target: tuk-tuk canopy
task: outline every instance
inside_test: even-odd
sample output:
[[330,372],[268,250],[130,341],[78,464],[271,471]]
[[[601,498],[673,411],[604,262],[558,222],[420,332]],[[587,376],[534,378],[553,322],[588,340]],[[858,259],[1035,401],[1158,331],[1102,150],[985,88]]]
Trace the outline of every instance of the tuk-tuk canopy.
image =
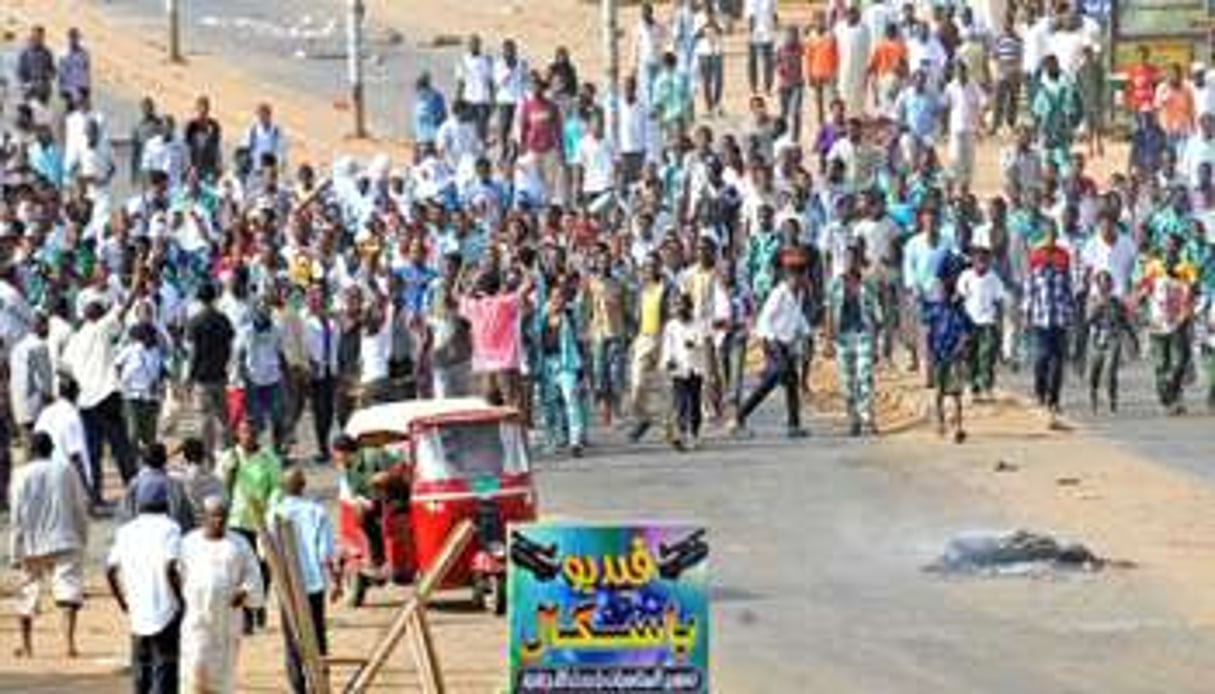
[[446,421],[496,421],[514,416],[517,412],[510,408],[490,405],[485,399],[478,397],[400,401],[375,405],[360,409],[353,413],[345,426],[345,433],[355,439],[374,434],[392,434],[406,437],[415,425],[436,424]]

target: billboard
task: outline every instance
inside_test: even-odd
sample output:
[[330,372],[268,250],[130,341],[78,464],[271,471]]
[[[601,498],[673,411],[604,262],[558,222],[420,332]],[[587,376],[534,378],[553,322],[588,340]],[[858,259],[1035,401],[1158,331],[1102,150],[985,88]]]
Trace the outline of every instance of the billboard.
[[704,528],[672,524],[586,525],[560,523],[536,523],[511,527],[508,550],[509,691],[515,694],[611,692],[615,694],[703,694],[708,692],[709,612],[707,590],[708,545]]

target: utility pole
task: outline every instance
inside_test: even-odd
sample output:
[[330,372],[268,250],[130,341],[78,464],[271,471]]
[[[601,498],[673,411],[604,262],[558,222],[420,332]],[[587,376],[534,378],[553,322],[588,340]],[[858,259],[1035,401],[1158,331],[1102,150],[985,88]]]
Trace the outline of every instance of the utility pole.
[[619,148],[620,138],[620,97],[619,40],[619,7],[618,0],[602,0],[603,49],[605,62],[606,102],[608,106],[607,113],[606,131],[615,148]]
[[347,25],[348,51],[348,69],[351,92],[351,104],[354,120],[353,137],[364,139],[367,135],[365,112],[363,69],[363,29],[365,14],[364,0],[349,0],[349,9]]
[[166,0],[167,27],[168,35],[167,39],[168,53],[168,58],[171,63],[183,63],[180,46],[180,0]]

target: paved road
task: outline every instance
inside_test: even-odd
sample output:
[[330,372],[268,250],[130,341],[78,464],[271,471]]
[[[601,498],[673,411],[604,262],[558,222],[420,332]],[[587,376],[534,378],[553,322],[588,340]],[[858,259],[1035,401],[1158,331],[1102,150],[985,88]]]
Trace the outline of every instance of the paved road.
[[713,649],[717,689],[726,692],[1078,692],[1205,691],[1201,669],[1215,664],[1197,644],[1215,645],[1215,632],[1193,629],[1141,591],[1134,574],[1086,576],[1057,581],[945,580],[920,572],[952,534],[962,530],[1013,527],[1020,522],[944,481],[915,472],[944,451],[990,462],[1009,444],[977,442],[964,448],[911,445],[899,437],[860,443],[831,434],[792,445],[774,430],[747,444],[721,441],[700,452],[679,456],[656,447],[642,451],[600,450],[586,460],[542,462],[542,499],[546,511],[596,519],[693,519],[712,528],[715,611]]
[[[1199,361],[1197,381],[1186,387],[1185,400],[1189,412],[1185,416],[1171,417],[1164,414],[1155,394],[1154,377],[1150,360],[1146,357],[1125,364],[1121,372],[1119,410],[1115,413],[1108,412],[1105,393],[1100,393],[1101,407],[1096,413],[1090,409],[1087,382],[1070,369],[1065,376],[1064,411],[1068,418],[1080,425],[1088,433],[1124,446],[1157,463],[1178,469],[1215,483],[1215,436],[1210,435],[1215,419],[1206,407],[1207,384],[1203,367]],[[1032,375],[1026,371],[1015,375],[1003,374],[1003,385],[1029,397],[1032,393]]]

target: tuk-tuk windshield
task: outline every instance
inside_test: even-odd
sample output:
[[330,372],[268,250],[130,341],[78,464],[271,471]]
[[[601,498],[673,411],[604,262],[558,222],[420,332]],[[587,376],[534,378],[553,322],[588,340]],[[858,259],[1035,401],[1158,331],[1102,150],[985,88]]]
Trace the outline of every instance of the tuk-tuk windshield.
[[452,423],[426,429],[417,438],[417,476],[422,479],[436,481],[467,478],[496,477],[502,474],[515,474],[527,471],[527,455],[521,431],[518,425],[512,422],[492,421],[488,422]]

